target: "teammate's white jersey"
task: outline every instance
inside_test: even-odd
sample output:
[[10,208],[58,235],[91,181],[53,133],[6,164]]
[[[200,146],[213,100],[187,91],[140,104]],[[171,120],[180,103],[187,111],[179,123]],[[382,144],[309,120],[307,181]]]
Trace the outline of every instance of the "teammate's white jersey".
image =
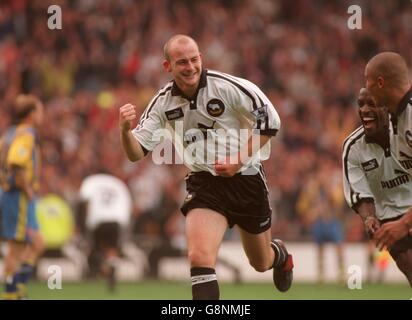
[[132,200],[130,192],[126,184],[116,177],[106,174],[97,174],[86,177],[82,184],[80,190],[80,197],[84,200],[88,201],[86,224],[89,230],[93,230],[98,224],[106,222],[116,222],[125,227],[128,226],[130,219],[132,207]]
[[397,111],[395,115],[391,116],[391,123],[395,137],[393,148],[394,152],[398,158],[405,169],[412,175],[412,87],[408,92],[403,98],[399,104]]
[[345,140],[343,150],[343,159],[344,191],[346,200],[350,207],[355,209],[361,200],[373,199],[375,204],[377,218],[381,220],[392,218],[402,215],[407,212],[412,205],[412,177],[401,163],[397,157],[393,147],[396,139],[390,127],[390,147],[384,150],[379,144],[368,141],[365,136],[363,126],[356,130]]
[[[184,150],[189,152],[180,155],[187,167],[193,171],[208,171],[215,175],[214,164],[216,160],[221,160],[230,155],[238,153],[240,148],[247,142],[248,136],[254,129],[258,129],[260,134],[275,136],[280,127],[280,120],[277,112],[272,104],[262,91],[250,81],[212,70],[203,70],[200,80],[198,91],[193,99],[186,97],[173,81],[169,82],[152,100],[142,115],[139,124],[132,132],[134,136],[146,151],[151,151],[160,143],[157,134],[167,127],[172,133],[175,146],[178,152]],[[258,162],[268,158],[270,154],[270,143],[268,143],[254,159],[239,170],[244,171],[252,166],[259,170]],[[241,128],[243,132],[239,134]]]

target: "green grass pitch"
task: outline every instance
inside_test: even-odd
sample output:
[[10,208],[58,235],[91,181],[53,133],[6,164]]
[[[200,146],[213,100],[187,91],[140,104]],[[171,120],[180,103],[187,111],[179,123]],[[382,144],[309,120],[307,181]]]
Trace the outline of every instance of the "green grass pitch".
[[[303,284],[295,283],[289,292],[285,293],[281,293],[276,291],[271,283],[259,283],[229,284],[223,283],[220,286],[221,300],[226,300],[271,300],[322,299],[344,300],[348,299],[355,300],[371,299],[386,300],[395,299],[404,300],[408,300],[412,299],[412,289],[406,284],[364,284],[362,289],[356,289],[350,290],[345,285],[329,284],[318,285],[312,284]],[[73,283],[63,283],[61,289],[56,289],[52,290],[47,287],[47,281],[43,282],[32,282],[29,286],[29,298],[33,300],[39,299],[46,300],[52,299],[56,300],[68,300],[72,299],[85,300],[115,299],[150,300],[184,300],[191,299],[191,288],[189,283],[158,281],[147,281],[132,283],[119,283],[115,292],[110,294],[104,281]]]

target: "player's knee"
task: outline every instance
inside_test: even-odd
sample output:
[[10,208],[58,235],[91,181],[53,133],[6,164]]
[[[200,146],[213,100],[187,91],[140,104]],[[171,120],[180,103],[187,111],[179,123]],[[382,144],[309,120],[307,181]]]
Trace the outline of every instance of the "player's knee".
[[37,244],[34,248],[34,253],[36,257],[36,258],[40,257],[43,253],[45,249],[45,247],[44,243],[41,243]]
[[34,240],[32,245],[34,250],[37,255],[41,255],[42,253],[45,249],[45,243],[43,238],[40,234],[34,238],[36,239]]
[[210,267],[214,266],[214,259],[213,255],[205,250],[201,250],[197,249],[198,250],[189,250],[188,254],[188,258],[191,265],[192,266],[210,266]]

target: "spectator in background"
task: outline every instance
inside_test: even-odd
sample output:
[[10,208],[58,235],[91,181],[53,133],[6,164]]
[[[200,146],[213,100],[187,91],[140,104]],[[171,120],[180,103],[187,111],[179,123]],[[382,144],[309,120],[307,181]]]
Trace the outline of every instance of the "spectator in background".
[[313,239],[316,243],[318,248],[318,271],[319,277],[318,282],[322,284],[325,280],[325,244],[330,243],[334,246],[337,260],[337,275],[339,283],[344,283],[344,279],[345,273],[344,269],[343,250],[344,232],[341,218],[343,206],[343,198],[341,195],[341,180],[340,175],[336,175],[335,162],[327,157],[319,158],[319,162],[324,164],[321,169],[318,167],[323,172],[315,172],[304,184],[297,205],[297,209],[303,218],[308,229],[310,229]]

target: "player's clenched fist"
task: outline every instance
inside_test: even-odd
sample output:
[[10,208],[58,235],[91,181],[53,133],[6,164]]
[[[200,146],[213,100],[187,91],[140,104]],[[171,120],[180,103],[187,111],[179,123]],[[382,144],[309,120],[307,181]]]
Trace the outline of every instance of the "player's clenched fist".
[[119,108],[119,125],[122,131],[129,131],[131,128],[133,122],[136,118],[137,117],[136,110],[135,106],[131,104],[126,104]]

